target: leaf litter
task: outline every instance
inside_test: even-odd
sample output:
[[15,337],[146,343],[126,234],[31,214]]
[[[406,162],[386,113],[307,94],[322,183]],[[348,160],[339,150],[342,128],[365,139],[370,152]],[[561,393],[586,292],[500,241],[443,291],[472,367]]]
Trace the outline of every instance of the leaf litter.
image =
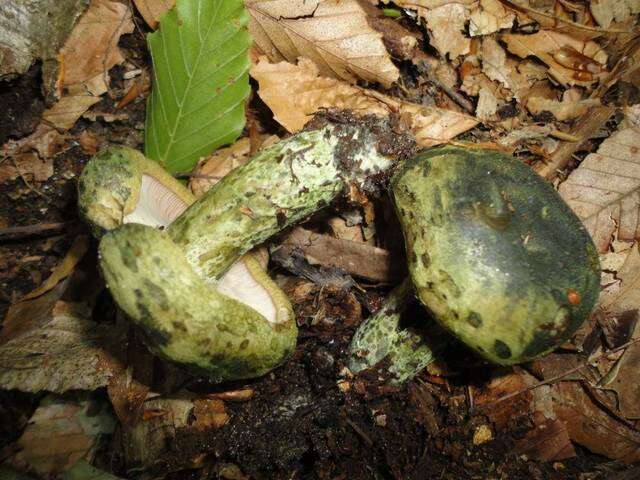
[[[175,2],[167,0],[91,0],[80,19],[72,17],[51,40],[56,52],[34,48],[30,54],[47,60],[40,86],[47,109],[31,131],[7,131],[0,161],[0,190],[9,201],[0,210],[0,228],[31,224],[36,228],[19,241],[0,245],[0,277],[5,315],[0,346],[0,384],[9,396],[0,399],[33,420],[5,442],[11,468],[43,477],[57,474],[136,477],[141,471],[161,477],[191,471],[210,472],[223,478],[372,478],[372,470],[394,478],[461,478],[466,474],[490,478],[570,478],[610,478],[640,459],[640,325],[637,171],[639,85],[638,1],[422,0],[385,3],[323,0],[309,2],[247,1],[249,31],[255,43],[251,56],[252,96],[245,114],[249,121],[220,143],[193,155],[194,170],[182,168],[198,196],[262,146],[304,128],[317,115],[340,115],[339,110],[391,119],[424,147],[442,143],[471,144],[511,152],[554,183],[594,237],[602,258],[602,293],[596,312],[570,342],[554,353],[529,365],[511,368],[488,367],[458,349],[401,389],[385,384],[383,369],[355,378],[345,369],[344,351],[356,326],[377,307],[405,264],[391,209],[385,198],[364,198],[360,192],[269,244],[274,276],[293,300],[301,332],[298,349],[290,362],[268,377],[234,385],[210,385],[154,358],[114,310],[96,274],[93,248],[72,247],[66,260],[62,259],[81,229],[73,201],[73,182],[89,155],[108,142],[141,147],[150,65],[139,28],[146,32],[139,13],[152,30]],[[17,392],[50,392],[34,411],[11,400]],[[42,438],[64,439],[72,428],[78,442],[43,453]],[[37,224],[65,220],[77,226],[54,237]],[[74,425],[72,419],[98,421],[90,434]],[[62,428],[42,424],[56,410]],[[608,464],[588,451],[617,461]],[[116,453],[105,455],[105,439]]]

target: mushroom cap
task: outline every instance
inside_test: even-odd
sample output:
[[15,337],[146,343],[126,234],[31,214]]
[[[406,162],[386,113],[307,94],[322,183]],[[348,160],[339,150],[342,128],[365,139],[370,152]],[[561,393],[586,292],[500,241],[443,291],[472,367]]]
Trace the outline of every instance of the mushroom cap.
[[392,196],[403,228],[410,274],[419,298],[433,313],[440,324],[484,358],[498,364],[520,363],[547,353],[568,339],[588,316],[598,297],[600,289],[600,270],[597,252],[588,232],[552,186],[515,158],[492,151],[444,147],[426,151],[406,163],[392,180]]
[[140,223],[153,226],[167,226],[196,200],[191,193],[178,181],[163,170],[161,166],[145,157],[139,151],[123,146],[110,146],[93,157],[81,174],[78,186],[78,203],[81,214],[92,227],[95,233],[99,235],[124,223]]
[[[278,304],[271,296],[273,315],[272,321],[257,313],[253,308],[212,288],[193,269],[180,247],[175,244],[166,232],[138,224],[126,224],[104,235],[100,244],[100,264],[110,290],[119,305],[144,333],[147,343],[154,352],[198,374],[203,374],[216,381],[256,377],[264,374],[277,366],[291,354],[296,344],[297,330],[293,315],[284,295],[275,286],[277,298],[286,302]],[[266,276],[255,260],[250,259],[248,269],[250,276],[254,267],[259,274]]]
[[[118,230],[117,239],[125,235],[132,235],[127,245],[132,245],[138,237],[141,244],[134,249],[136,255],[146,253],[144,249],[156,250],[167,242],[159,239],[157,245],[143,240],[154,234],[138,234],[137,227],[125,228],[126,224],[138,224],[150,227],[166,227],[195,201],[195,197],[178,181],[163,170],[161,166],[145,157],[139,152],[128,147],[112,146],[102,151],[88,163],[79,180],[79,202],[81,213],[99,236],[107,231]],[[296,327],[290,303],[284,294],[266,273],[253,253],[248,253],[231,265],[228,270],[218,276],[198,277],[212,295],[223,298],[221,305],[228,306],[237,301],[250,310],[257,321],[276,329]],[[117,278],[112,275],[110,286],[119,305],[128,313],[133,310],[123,307],[128,302],[125,291],[115,284]],[[146,329],[152,332],[164,323],[160,316],[147,317]],[[162,349],[161,354],[180,363],[185,363],[178,353]],[[158,280],[140,273],[140,280],[144,285],[161,284]],[[103,271],[114,268],[112,255],[102,258]],[[173,315],[189,317],[188,311],[176,305]],[[184,252],[174,245],[170,254],[184,257]],[[160,263],[175,261],[169,257],[155,260]],[[211,322],[219,321],[220,311],[217,315],[210,315]],[[206,361],[203,357],[198,360],[204,372]],[[194,305],[198,304],[199,294],[194,292]],[[165,269],[155,273],[166,274],[170,267],[166,265]],[[153,348],[159,348],[148,335]],[[133,316],[138,324],[145,324]]]

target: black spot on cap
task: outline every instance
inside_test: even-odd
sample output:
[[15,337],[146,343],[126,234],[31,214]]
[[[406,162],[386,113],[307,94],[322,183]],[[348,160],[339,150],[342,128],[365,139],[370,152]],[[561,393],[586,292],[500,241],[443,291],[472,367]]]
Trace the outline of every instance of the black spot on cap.
[[496,340],[494,344],[494,350],[498,357],[502,359],[507,359],[511,357],[511,351],[508,345],[500,340]]
[[472,326],[476,328],[478,328],[482,326],[482,319],[478,313],[474,311],[471,311],[467,317],[466,319],[468,323]]

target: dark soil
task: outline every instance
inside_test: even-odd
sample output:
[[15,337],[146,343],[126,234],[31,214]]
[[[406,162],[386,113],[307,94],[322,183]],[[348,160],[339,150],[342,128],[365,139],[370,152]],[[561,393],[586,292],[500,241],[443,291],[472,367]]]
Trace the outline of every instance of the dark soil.
[[[475,446],[472,440],[476,427],[488,421],[471,410],[468,385],[481,385],[491,377],[492,370],[462,353],[462,357],[473,366],[449,381],[440,381],[425,373],[400,388],[390,386],[374,371],[360,378],[341,377],[348,343],[357,325],[383,292],[317,290],[309,297],[295,303],[300,327],[299,342],[295,355],[287,364],[261,379],[236,385],[212,386],[190,379],[186,386],[192,391],[206,393],[247,386],[255,390],[255,397],[244,403],[225,402],[231,420],[221,429],[196,434],[190,429],[178,431],[162,456],[142,472],[139,465],[127,465],[121,427],[97,459],[100,466],[126,478],[234,478],[223,468],[232,462],[253,479],[478,479],[497,478],[513,480],[599,478],[614,478],[624,468],[579,449],[577,458],[555,463],[535,462],[515,452],[515,443],[531,426],[527,417],[514,418],[507,427],[494,433],[494,440]],[[129,114],[128,120],[114,122],[81,120],[69,134],[68,149],[55,158],[55,173],[48,181],[37,185],[38,194],[20,179],[0,184],[0,227],[67,222],[66,230],[53,236],[32,236],[0,244],[0,315],[18,298],[41,283],[64,255],[75,236],[85,230],[76,214],[76,179],[89,157],[73,138],[84,131],[92,132],[101,144],[118,143],[140,146],[140,125],[144,118],[144,101],[138,101],[117,112]],[[34,129],[42,111],[40,76],[37,68],[16,81],[1,86],[0,101],[7,106],[0,121],[0,140],[23,137]],[[35,396],[3,392],[0,396],[0,431],[5,443],[18,437],[37,401]],[[143,40],[138,33],[124,38],[122,42],[130,60],[147,62]],[[329,306],[330,315],[313,325],[312,319],[320,301]],[[94,110],[114,113],[116,100],[107,97]],[[100,306],[100,316],[115,314],[106,293]],[[113,89],[122,86],[117,70],[113,75]],[[591,476],[579,477],[589,471]]]

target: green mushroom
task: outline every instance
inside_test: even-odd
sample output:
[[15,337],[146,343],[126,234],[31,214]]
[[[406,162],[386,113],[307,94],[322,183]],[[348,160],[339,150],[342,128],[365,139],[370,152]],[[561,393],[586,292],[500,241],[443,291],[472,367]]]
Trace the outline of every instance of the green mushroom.
[[[391,180],[390,191],[403,229],[411,281],[418,298],[442,327],[486,360],[503,365],[526,362],[549,352],[568,339],[589,315],[599,295],[600,267],[595,246],[582,224],[549,183],[539,177],[528,167],[512,157],[491,151],[444,147],[423,152],[403,165]],[[355,371],[370,367],[388,355],[399,382],[414,375],[445,345],[440,340],[420,341],[396,327],[405,301],[398,303],[396,296],[412,296],[412,289],[405,285],[389,297],[392,303],[368,319],[358,330],[350,347],[351,355],[350,367]]]
[[[305,219],[343,194],[352,184],[366,190],[395,169],[396,160],[380,150],[377,135],[365,126],[330,124],[316,130],[305,131],[269,147],[226,176],[198,201],[159,167],[130,149],[113,149],[97,156],[86,168],[80,183],[80,211],[97,232],[107,231],[100,244],[101,266],[115,301],[145,333],[149,347],[166,358],[217,381],[259,376],[281,364],[295,348],[296,328],[289,302],[248,252],[287,227]],[[571,336],[591,311],[599,293],[599,265],[595,247],[581,223],[549,184],[514,158],[491,151],[446,147],[427,150],[404,163],[391,179],[390,192],[404,233],[410,278],[395,290],[382,310],[368,319],[357,331],[350,348],[350,368],[357,372],[387,358],[398,381],[405,381],[419,371],[448,344],[443,328],[486,360],[502,365],[527,361],[551,351]],[[427,338],[399,328],[400,316],[415,294],[438,323],[427,324]]]
[[[106,231],[100,243],[100,265],[115,301],[144,333],[147,345],[156,353],[194,372],[218,381],[256,377],[280,365],[294,350],[296,339],[296,326],[289,301],[247,252],[286,227],[309,216],[332,201],[352,183],[365,188],[367,181],[392,167],[394,160],[378,152],[375,137],[368,129],[344,124],[331,124],[317,130],[303,132],[264,150],[228,175],[195,203],[186,189],[139,153],[127,148],[115,148],[99,154],[86,167],[79,184],[79,209],[97,232]],[[162,232],[153,227],[166,227]]]
[[[85,167],[79,181],[79,210],[99,238],[104,236],[100,245],[101,265],[107,283],[120,306],[141,329],[151,349],[161,356],[214,379],[245,378],[264,374],[284,361],[295,348],[297,329],[290,303],[284,294],[264,271],[256,255],[249,253],[241,257],[219,278],[203,278],[194,273],[183,252],[166,234],[154,227],[168,227],[196,198],[161,167],[134,149],[114,146],[101,151]],[[260,343],[251,344],[252,337],[260,338]]]

